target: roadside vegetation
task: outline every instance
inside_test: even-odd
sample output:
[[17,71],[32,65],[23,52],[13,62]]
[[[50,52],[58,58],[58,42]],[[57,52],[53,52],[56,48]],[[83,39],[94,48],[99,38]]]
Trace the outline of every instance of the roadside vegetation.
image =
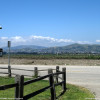
[[[91,92],[90,94],[90,91],[82,87],[77,86],[69,84],[67,84],[67,90],[65,94],[61,97],[60,96],[59,100],[85,100],[87,98],[94,98],[94,96]],[[35,83],[33,83],[24,87],[24,95],[26,95],[37,90],[49,85],[49,82],[45,80],[40,81]],[[6,90],[2,90],[2,92],[0,89],[0,98],[10,98],[14,98],[14,88],[11,89]],[[50,90],[48,90],[34,97],[34,100],[50,100]],[[2,77],[0,77],[0,85],[4,85],[14,83],[14,78]],[[56,92],[58,96],[61,91],[61,87],[59,85],[57,88],[56,86]],[[27,78],[26,77],[24,81],[30,80]],[[32,98],[28,100],[33,100],[33,98]],[[11,99],[13,100],[15,99]]]
[[[24,59],[22,58],[29,59],[96,59],[94,60],[99,59],[100,59],[100,54],[11,54],[11,58]],[[3,58],[7,58],[7,54],[3,56]]]

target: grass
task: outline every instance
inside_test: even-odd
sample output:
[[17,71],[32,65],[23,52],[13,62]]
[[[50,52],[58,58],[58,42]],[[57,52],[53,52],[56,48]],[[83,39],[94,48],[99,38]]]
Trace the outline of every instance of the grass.
[[[100,54],[57,54],[59,55],[55,54],[11,54],[11,58],[16,58],[21,59],[25,58],[26,59],[100,59]],[[7,58],[7,54],[3,56],[3,58]]]
[[[77,86],[69,84],[67,84],[67,88],[68,88],[66,92],[63,96],[58,99],[61,100],[85,100],[85,98],[94,98],[93,94],[91,93],[90,92],[90,91],[82,87]],[[35,83],[34,83],[24,86],[24,95],[26,95],[35,91],[44,87],[48,86],[49,84],[49,82],[45,80],[41,80],[43,81],[39,81]],[[28,100],[50,100],[50,90],[48,90],[44,92]],[[3,90],[0,91],[0,98],[14,98],[14,88],[11,89]],[[2,77],[0,77],[0,85],[4,85],[14,83],[14,78]],[[59,87],[56,87],[56,93],[58,96],[61,91],[61,86],[57,86]],[[24,81],[30,80],[26,78],[25,77]],[[15,99],[11,99],[9,100],[13,100]]]

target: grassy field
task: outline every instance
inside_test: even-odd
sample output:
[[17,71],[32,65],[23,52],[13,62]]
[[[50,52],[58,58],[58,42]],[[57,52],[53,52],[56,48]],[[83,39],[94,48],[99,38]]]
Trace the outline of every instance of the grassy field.
[[[76,86],[69,84],[67,84],[67,88],[68,88],[66,93],[61,97],[60,96],[59,100],[85,100],[87,98],[94,98],[93,94],[89,92],[90,91],[82,87]],[[32,92],[42,88],[49,85],[49,82],[44,80],[40,81],[39,81],[35,83],[29,84],[31,85],[24,86],[24,95],[26,95]],[[50,100],[50,90],[48,90],[44,92],[28,100]],[[0,98],[14,98],[14,88],[10,89],[4,91],[0,91]],[[2,85],[14,83],[14,78],[0,77],[0,85]],[[61,91],[61,87],[59,85],[57,88],[56,86],[56,92],[58,96]],[[30,79],[28,79],[23,80],[26,81]]]
[[[58,54],[60,55],[54,54],[48,54],[42,55],[41,53],[41,55],[25,54],[11,54],[11,64],[20,65],[24,64],[27,65],[72,65],[87,66],[100,66],[100,55],[98,54],[99,55],[95,54]],[[6,55],[2,56],[4,57],[0,57],[0,64],[8,64],[8,56]]]
[[[22,58],[29,59],[100,59],[100,54],[11,54],[11,58],[24,59]],[[2,56],[5,58],[7,58],[7,55]]]

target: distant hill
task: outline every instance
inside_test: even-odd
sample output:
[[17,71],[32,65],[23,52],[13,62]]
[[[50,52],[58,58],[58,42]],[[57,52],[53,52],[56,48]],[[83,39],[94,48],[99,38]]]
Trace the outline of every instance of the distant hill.
[[100,45],[96,45],[82,44],[71,44],[73,45],[69,45],[60,47],[56,47],[46,48],[41,50],[42,53],[100,53]]
[[[60,47],[48,47],[50,48],[40,46],[30,45],[23,45],[12,47],[11,48],[11,52],[16,52],[14,53],[20,52],[24,52],[31,53],[35,52],[40,53],[54,53],[52,54],[59,53],[100,53],[100,45],[96,45],[82,44],[71,44],[73,45],[69,45]],[[6,51],[7,53],[8,48],[3,48],[5,52]]]
[[[40,50],[45,48],[47,47],[33,45],[21,45],[17,46],[11,47],[11,52],[33,52],[39,49]],[[8,50],[8,49],[9,48],[5,47],[3,48],[6,53]]]

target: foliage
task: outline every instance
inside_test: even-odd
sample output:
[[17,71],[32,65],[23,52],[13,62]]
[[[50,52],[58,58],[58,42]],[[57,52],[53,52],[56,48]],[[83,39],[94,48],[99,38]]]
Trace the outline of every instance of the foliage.
[[[36,54],[38,55],[34,54],[11,54],[11,58],[24,59],[100,59],[100,54]],[[7,58],[7,55],[4,55],[3,58]]]

